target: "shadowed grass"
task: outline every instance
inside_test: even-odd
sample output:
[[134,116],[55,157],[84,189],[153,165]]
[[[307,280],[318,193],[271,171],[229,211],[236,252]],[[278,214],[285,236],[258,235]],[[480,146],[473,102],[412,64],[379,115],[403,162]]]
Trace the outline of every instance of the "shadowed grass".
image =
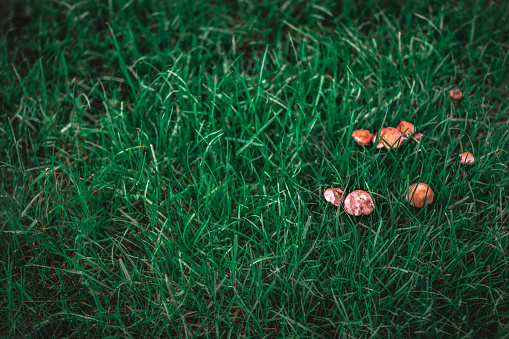
[[[507,46],[509,5],[504,2],[484,1],[449,4],[438,2],[368,2],[301,1],[279,2],[161,1],[85,1],[10,2],[2,9],[0,81],[0,245],[2,250],[0,332],[9,337],[237,337],[241,338],[504,337],[509,331],[508,245],[508,97]],[[358,147],[350,136],[353,130],[396,126],[402,120],[410,121],[425,136],[418,142],[409,140],[397,150]],[[323,191],[329,187],[366,190],[374,197],[376,209],[371,215],[354,218],[324,202]],[[410,207],[403,197],[409,185],[416,182],[428,182],[436,194],[434,204],[421,210]],[[458,153],[471,151],[477,159],[473,166],[460,166]],[[459,87],[466,99],[454,105],[448,97],[448,90]]]

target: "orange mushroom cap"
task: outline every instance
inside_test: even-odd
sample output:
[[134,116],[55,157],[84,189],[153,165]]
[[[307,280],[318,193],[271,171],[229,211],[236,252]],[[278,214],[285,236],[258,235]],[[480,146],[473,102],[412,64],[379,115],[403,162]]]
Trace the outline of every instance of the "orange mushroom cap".
[[475,160],[474,156],[469,152],[464,152],[459,155],[461,164],[470,165],[474,164]]
[[368,146],[372,145],[373,141],[373,135],[370,131],[362,129],[358,130],[357,130],[352,133],[352,136],[357,143],[362,146]]
[[397,127],[398,130],[404,134],[409,135],[415,132],[415,126],[412,124],[406,121],[401,121],[399,125]]
[[410,185],[406,195],[405,196],[406,201],[410,203],[410,205],[416,207],[420,208],[427,204],[429,205],[433,202],[434,194],[433,190],[427,184],[423,183],[417,183]]
[[[407,136],[413,133],[415,133],[415,126],[407,121],[404,121],[404,120],[400,122],[397,128],[400,132]],[[416,133],[414,136],[414,138],[418,140],[419,139],[422,137],[422,133]]]
[[389,148],[398,148],[407,137],[406,135],[402,134],[400,130],[392,127],[386,127],[373,136],[373,143],[379,135],[378,145],[375,147],[380,148],[384,147]]
[[415,135],[414,136],[415,139],[419,139],[422,137],[422,133],[417,133],[416,132],[415,127],[414,125],[406,121],[401,121],[399,125],[397,127],[398,130],[406,136],[408,136],[414,133],[416,133]]

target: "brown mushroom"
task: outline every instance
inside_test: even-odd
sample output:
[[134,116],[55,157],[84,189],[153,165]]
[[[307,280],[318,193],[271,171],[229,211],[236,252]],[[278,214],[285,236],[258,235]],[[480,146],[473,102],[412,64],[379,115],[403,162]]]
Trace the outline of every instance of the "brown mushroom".
[[373,136],[373,141],[374,143],[379,135],[378,145],[375,147],[380,148],[386,147],[387,148],[398,148],[407,137],[403,134],[398,129],[391,127],[386,127]]
[[344,208],[347,213],[351,215],[359,216],[362,214],[369,215],[374,209],[374,204],[370,194],[364,191],[360,190],[356,190],[347,195],[344,202]]
[[339,205],[342,201],[344,197],[344,193],[341,189],[337,188],[329,188],[325,190],[324,194],[325,200],[336,206],[340,206]]
[[410,186],[406,195],[405,196],[406,201],[410,203],[410,205],[416,207],[421,208],[426,204],[430,204],[433,202],[434,194],[433,190],[427,184],[423,183],[415,183]]
[[362,129],[358,130],[357,130],[352,133],[352,136],[357,143],[362,146],[371,146],[373,142],[373,134],[366,130]]
[[406,121],[401,121],[399,125],[397,127],[398,130],[406,136],[409,136],[415,132],[414,138],[418,140],[419,139],[422,137],[422,133],[415,133],[416,132],[415,127],[414,125]]
[[459,101],[463,99],[464,97],[463,93],[458,89],[453,89],[449,91],[449,96],[452,100],[457,101]]
[[464,152],[459,155],[461,164],[470,165],[474,164],[475,160],[474,156],[469,152]]

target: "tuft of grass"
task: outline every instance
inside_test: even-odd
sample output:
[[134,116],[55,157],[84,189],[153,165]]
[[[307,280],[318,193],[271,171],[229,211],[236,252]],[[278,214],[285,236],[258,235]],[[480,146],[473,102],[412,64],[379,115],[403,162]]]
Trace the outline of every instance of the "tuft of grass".
[[[509,277],[508,154],[509,130],[508,69],[509,3],[504,1],[427,2],[415,1],[229,1],[48,1],[11,0],[1,9],[0,40],[0,286],[0,333],[8,337],[169,337],[284,338],[506,337],[509,332]],[[350,136],[353,130],[396,126],[402,119],[413,123],[425,137],[394,150],[358,147]],[[372,194],[376,208],[372,215],[354,218],[324,202],[323,191],[329,187],[342,187],[347,193],[359,188]],[[429,183],[436,195],[430,207],[416,210],[405,203],[404,192],[415,182]],[[458,153],[471,151],[477,159],[473,166],[460,166]],[[465,93],[465,100],[455,105],[448,97],[448,90],[458,87]]]

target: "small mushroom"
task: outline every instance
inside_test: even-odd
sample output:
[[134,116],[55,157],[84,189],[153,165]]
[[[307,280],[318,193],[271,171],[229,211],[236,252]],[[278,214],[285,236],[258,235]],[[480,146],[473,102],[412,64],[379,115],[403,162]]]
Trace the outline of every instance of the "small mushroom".
[[464,152],[459,155],[461,164],[470,165],[474,164],[475,160],[474,156],[469,152]]
[[453,100],[457,102],[458,101],[462,100],[464,97],[463,93],[458,89],[453,89],[449,91],[449,97]]
[[421,208],[426,204],[430,204],[433,202],[434,194],[433,190],[427,184],[423,183],[415,183],[410,186],[406,195],[405,196],[406,201],[410,203],[410,205],[416,207]]
[[336,206],[340,206],[339,205],[342,201],[344,197],[344,193],[341,189],[337,188],[329,188],[325,190],[324,194],[325,200]]
[[357,130],[352,133],[352,136],[357,143],[362,146],[371,146],[373,142],[373,134],[366,130],[362,129],[358,130]]
[[344,208],[347,213],[351,215],[359,216],[362,214],[369,215],[374,209],[374,204],[370,194],[364,191],[360,190],[356,190],[347,195],[344,202]]
[[414,136],[414,138],[417,139],[417,140],[421,138],[423,134],[421,133],[416,133],[415,126],[412,124],[406,121],[401,121],[399,125],[397,127],[398,130],[406,136],[409,136],[414,133],[416,134]]
[[376,134],[378,135],[374,135],[372,139],[374,143],[379,135],[378,145],[375,147],[380,148],[386,147],[387,148],[398,148],[401,144],[407,137],[407,136],[401,133],[398,129],[391,127],[387,127],[385,128],[381,128],[383,129]]

